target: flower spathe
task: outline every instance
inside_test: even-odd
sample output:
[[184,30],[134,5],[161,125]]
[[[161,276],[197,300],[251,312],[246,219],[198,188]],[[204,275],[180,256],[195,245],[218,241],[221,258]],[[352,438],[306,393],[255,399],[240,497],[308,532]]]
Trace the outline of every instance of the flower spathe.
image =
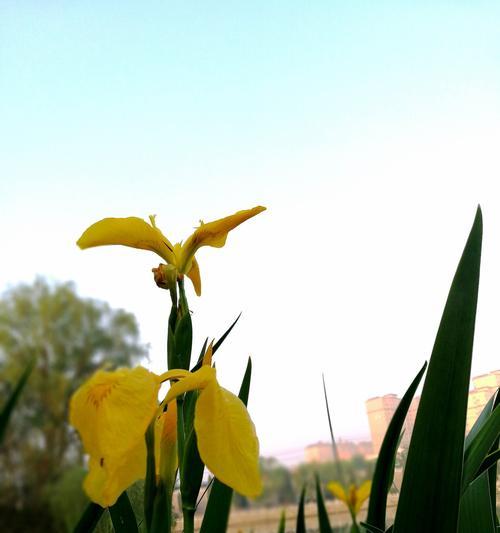
[[113,505],[121,493],[134,482],[144,477],[146,465],[146,455],[145,432],[158,407],[158,392],[161,384],[157,376],[142,367],[131,369],[123,368],[111,372],[99,370],[75,392],[70,401],[70,423],[77,429],[83,442],[84,448],[89,455],[89,472],[84,482],[84,489],[90,499],[104,507]]
[[347,492],[339,482],[332,482],[328,483],[327,487],[333,495],[345,503],[354,517],[357,515],[363,504],[370,495],[371,485],[371,481],[368,480],[361,484],[362,485],[358,488],[352,483]]
[[160,471],[172,470],[175,459],[175,398],[185,392],[197,389],[201,391],[196,403],[194,424],[200,457],[216,477],[243,495],[256,496],[261,492],[261,482],[259,470],[259,447],[255,429],[244,404],[241,400],[218,384],[215,369],[205,365],[197,371],[172,370],[159,377],[141,367],[133,369],[119,369],[113,372],[99,370],[73,394],[70,404],[70,423],[79,431],[85,450],[89,455],[89,472],[84,482],[84,489],[90,499],[104,507],[113,505],[121,493],[137,480],[146,476],[146,456],[145,431],[158,410],[158,393],[162,381],[173,379],[180,380],[172,385],[164,401],[169,404],[168,410],[157,418],[157,440],[156,457]]
[[224,246],[228,233],[242,223],[265,210],[265,207],[258,206],[251,209],[238,211],[232,215],[207,223],[200,222],[200,226],[182,243],[172,244],[155,224],[155,216],[150,216],[150,224],[138,217],[118,218],[105,218],[91,225],[82,235],[77,242],[78,246],[82,249],[106,245],[121,245],[155,252],[170,265],[175,267],[178,275],[186,275],[191,279],[197,295],[201,295],[201,281],[199,269],[195,254],[200,247],[207,246],[219,248]]

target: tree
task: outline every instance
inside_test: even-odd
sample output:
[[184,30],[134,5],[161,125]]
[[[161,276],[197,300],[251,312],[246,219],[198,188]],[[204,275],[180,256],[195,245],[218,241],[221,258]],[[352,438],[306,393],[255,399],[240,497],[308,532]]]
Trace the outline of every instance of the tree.
[[138,327],[135,317],[126,311],[111,309],[107,303],[79,297],[72,283],[50,284],[38,278],[33,284],[20,285],[6,292],[0,302],[0,397],[6,397],[8,388],[31,360],[35,359],[35,367],[16,409],[0,454],[0,505],[19,508],[26,507],[42,502],[47,486],[57,481],[68,467],[81,463],[82,449],[74,431],[68,425],[68,403],[71,395],[84,379],[105,363],[115,366],[131,365],[147,354],[145,347],[140,344]]

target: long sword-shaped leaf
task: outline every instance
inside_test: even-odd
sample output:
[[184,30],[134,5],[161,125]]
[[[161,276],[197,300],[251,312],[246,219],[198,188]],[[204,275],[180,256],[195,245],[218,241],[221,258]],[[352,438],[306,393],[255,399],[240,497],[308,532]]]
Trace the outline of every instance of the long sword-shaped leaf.
[[[500,390],[497,389],[485,406],[467,436],[465,442],[465,453],[466,455],[471,444],[482,427],[486,422],[491,413],[500,403]],[[488,469],[488,474],[490,490],[490,499],[492,508],[496,509],[496,493],[497,471],[497,464],[495,461]],[[498,438],[493,445],[491,452],[492,451],[498,448]],[[495,513],[495,522],[497,526],[500,525]]]
[[460,515],[458,533],[496,533],[494,512],[489,495],[489,483],[487,471],[469,485],[460,503]]
[[96,503],[90,502],[87,506],[80,519],[74,528],[72,533],[92,533],[97,525],[105,509]]
[[138,529],[135,515],[131,505],[130,501],[126,492],[123,492],[120,496],[115,504],[109,508],[109,510],[115,533],[138,533]]
[[328,514],[324,501],[319,478],[318,473],[315,476],[316,491],[317,507],[318,511],[319,533],[332,533],[332,531],[329,519]]
[[387,496],[392,482],[395,460],[403,425],[414,395],[427,366],[427,361],[413,380],[400,402],[389,424],[382,443],[378,457],[373,477],[366,523],[384,531],[386,526],[385,522],[386,512]]
[[[233,492],[232,489],[217,479],[215,479],[208,499],[207,505],[201,527],[200,533],[224,533],[227,528]],[[249,358],[244,376],[238,396],[246,406],[247,406],[250,387],[252,368],[251,358]]]
[[296,533],[307,533],[305,518],[305,496],[306,486],[304,483],[301,493],[298,508],[297,518],[296,525]]
[[4,437],[7,426],[13,411],[21,393],[33,369],[34,363],[33,359],[28,365],[21,375],[18,381],[0,412],[0,445]]
[[463,459],[465,426],[479,279],[482,236],[482,217],[479,206],[476,217],[452,283],[438,331],[421,397],[409,450],[394,526],[395,533],[456,533],[457,528]]
[[462,491],[466,490],[468,486],[474,479],[481,465],[500,434],[500,406],[497,406],[480,429],[466,450],[464,456],[464,464],[462,480]]

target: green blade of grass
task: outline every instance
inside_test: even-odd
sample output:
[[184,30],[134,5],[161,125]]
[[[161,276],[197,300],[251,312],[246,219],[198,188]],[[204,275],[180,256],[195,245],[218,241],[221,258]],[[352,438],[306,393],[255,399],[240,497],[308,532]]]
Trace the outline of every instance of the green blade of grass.
[[419,384],[427,366],[426,361],[408,388],[400,402],[390,422],[384,437],[379,453],[373,477],[367,517],[366,523],[384,531],[385,527],[387,496],[392,482],[396,455],[404,422],[416,390]]
[[280,515],[280,520],[277,533],[285,533],[286,523],[286,519],[285,510],[282,510],[281,517]]
[[137,521],[129,499],[127,493],[124,491],[113,506],[109,507],[110,514],[114,529],[116,533],[138,533]]
[[479,206],[475,220],[451,286],[430,360],[412,436],[395,519],[394,529],[395,533],[456,533],[458,517],[462,470],[466,414],[479,280],[482,236],[482,217]]
[[344,486],[346,486],[345,480],[340,460],[336,443],[334,436],[330,413],[328,397],[327,395],[324,374],[322,376],[323,389],[328,422],[331,440],[332,448],[333,458],[337,472],[337,477],[340,483]]
[[[208,500],[200,530],[200,533],[224,533],[227,528],[233,492],[232,489],[217,479],[214,479],[213,485]],[[247,406],[251,380],[252,366],[251,358],[249,358],[244,376],[238,396],[246,406]]]
[[0,413],[0,444],[2,443],[8,423],[22,391],[33,369],[35,360],[32,360],[27,366],[21,375],[18,381],[7,400]]
[[296,533],[307,533],[306,525],[305,520],[305,498],[306,486],[304,483],[301,493],[298,508],[297,518],[296,525]]
[[90,502],[87,506],[80,519],[74,528],[72,533],[92,533],[97,525],[101,517],[104,512],[104,508],[97,504],[92,502]]
[[329,519],[327,510],[325,505],[318,474],[316,474],[315,477],[316,491],[317,507],[318,511],[319,533],[332,533],[332,531]]

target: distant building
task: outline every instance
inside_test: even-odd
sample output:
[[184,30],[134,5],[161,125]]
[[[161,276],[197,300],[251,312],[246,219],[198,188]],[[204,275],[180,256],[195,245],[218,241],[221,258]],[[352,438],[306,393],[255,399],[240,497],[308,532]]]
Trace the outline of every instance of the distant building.
[[[356,455],[369,456],[372,454],[372,446],[371,442],[355,442],[347,440],[339,439],[337,443],[337,448],[340,460],[349,460]],[[305,459],[306,463],[324,463],[333,461],[333,452],[331,443],[319,442],[305,447]]]
[[[386,431],[390,421],[401,399],[394,394],[388,394],[383,396],[371,398],[365,402],[373,446],[373,453],[378,454]],[[466,432],[469,432],[485,405],[500,385],[500,370],[496,370],[484,375],[478,376],[472,379],[473,388],[469,391],[466,426]],[[414,397],[410,406],[404,426],[404,433],[400,446],[408,448],[415,421],[420,399],[420,396]]]

